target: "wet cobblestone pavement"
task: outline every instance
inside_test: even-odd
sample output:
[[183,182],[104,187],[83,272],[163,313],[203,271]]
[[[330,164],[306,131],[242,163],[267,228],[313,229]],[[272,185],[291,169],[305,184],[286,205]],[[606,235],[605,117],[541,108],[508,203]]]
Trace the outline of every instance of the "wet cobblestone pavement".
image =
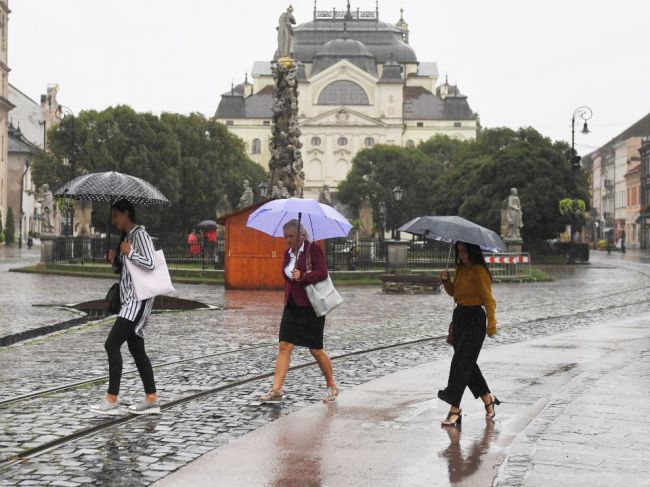
[[[0,463],[1,485],[86,485],[101,483],[113,485],[147,485],[204,453],[266,423],[314,402],[323,391],[321,372],[314,366],[290,372],[286,387],[287,400],[281,407],[260,406],[256,397],[268,387],[269,379],[254,380],[238,386],[237,382],[272,372],[280,313],[281,293],[227,292],[220,288],[200,286],[177,286],[179,296],[224,306],[228,309],[153,315],[146,339],[163,403],[228,384],[233,387],[166,409],[161,417],[138,418],[35,456],[20,464]],[[106,421],[87,412],[86,407],[104,394],[107,368],[103,343],[112,323],[104,322],[85,326],[0,349],[1,391],[4,404],[0,404],[0,457],[4,458]],[[439,337],[428,341],[335,359],[335,375],[343,390],[394,371],[425,363],[449,352],[443,339],[453,304],[444,296],[405,296],[383,295],[378,288],[342,287],[341,292],[346,301],[327,321],[326,346],[333,356],[432,337]],[[561,267],[552,270],[558,280],[550,283],[496,285],[495,294],[498,304],[499,336],[486,344],[491,347],[576,328],[606,319],[621,318],[649,311],[650,265],[596,257],[596,265],[573,268]],[[97,379],[99,383],[8,403],[10,398],[87,379]],[[124,376],[122,390],[123,398],[134,401],[142,392],[139,377],[132,372]],[[105,280],[74,279],[70,286],[84,286],[84,292],[94,293],[92,285],[106,287]],[[309,354],[302,351],[294,355],[292,366],[311,362]],[[125,349],[125,367],[132,371],[132,362]],[[38,321],[41,307],[29,312]]]

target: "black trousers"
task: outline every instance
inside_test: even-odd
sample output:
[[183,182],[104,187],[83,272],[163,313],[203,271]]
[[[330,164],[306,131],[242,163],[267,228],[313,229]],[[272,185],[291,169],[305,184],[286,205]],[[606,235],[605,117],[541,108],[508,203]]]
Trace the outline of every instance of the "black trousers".
[[457,306],[454,311],[452,328],[454,341],[454,353],[451,364],[447,388],[438,395],[454,407],[460,407],[461,400],[466,387],[470,389],[475,399],[491,392],[477,364],[478,359],[486,333],[486,314],[481,306]]
[[105,348],[108,355],[109,369],[109,379],[108,394],[119,395],[123,364],[120,348],[126,340],[130,352],[133,357],[145,389],[146,394],[156,393],[156,389],[152,367],[145,350],[145,346],[143,338],[135,334],[135,328],[137,323],[140,319],[144,310],[144,303],[134,322],[121,317],[117,318],[105,343]]

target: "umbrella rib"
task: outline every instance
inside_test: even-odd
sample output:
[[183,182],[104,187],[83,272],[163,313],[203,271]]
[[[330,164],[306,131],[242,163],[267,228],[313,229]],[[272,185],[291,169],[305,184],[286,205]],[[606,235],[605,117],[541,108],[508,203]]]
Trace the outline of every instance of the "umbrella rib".
[[271,236],[275,237],[278,230],[287,213],[286,210],[282,215],[278,221],[278,223],[274,231],[271,235]]

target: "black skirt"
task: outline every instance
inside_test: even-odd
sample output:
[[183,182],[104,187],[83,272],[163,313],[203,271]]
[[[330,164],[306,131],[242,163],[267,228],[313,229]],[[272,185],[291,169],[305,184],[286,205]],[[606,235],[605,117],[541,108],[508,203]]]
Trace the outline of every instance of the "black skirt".
[[312,307],[297,307],[290,297],[289,303],[285,306],[280,326],[279,341],[287,342],[297,346],[307,347],[313,349],[323,349],[323,337],[325,320],[325,316],[317,317]]

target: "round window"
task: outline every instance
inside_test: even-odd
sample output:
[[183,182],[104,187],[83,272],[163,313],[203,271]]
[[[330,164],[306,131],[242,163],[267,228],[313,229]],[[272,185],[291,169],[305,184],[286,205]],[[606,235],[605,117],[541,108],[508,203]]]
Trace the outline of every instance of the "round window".
[[407,140],[406,145],[407,148],[415,148],[415,142],[412,140]]
[[366,137],[364,141],[364,143],[366,147],[370,147],[374,146],[375,142],[375,141],[373,137]]
[[338,145],[340,146],[344,146],[348,145],[348,140],[347,138],[342,136],[338,138]]
[[311,140],[311,145],[314,146],[319,146],[321,145],[321,141],[320,137],[314,136]]

